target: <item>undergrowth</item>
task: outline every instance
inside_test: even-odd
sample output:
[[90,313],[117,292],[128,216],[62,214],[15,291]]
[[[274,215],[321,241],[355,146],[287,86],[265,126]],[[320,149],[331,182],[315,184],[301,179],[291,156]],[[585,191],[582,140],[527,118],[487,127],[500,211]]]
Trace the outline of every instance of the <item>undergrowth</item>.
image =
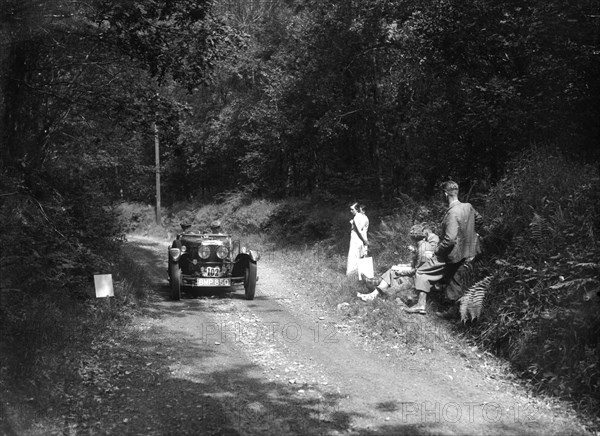
[[[80,381],[77,377],[81,357],[92,341],[107,334],[127,321],[129,312],[146,299],[147,287],[139,268],[121,255],[122,232],[110,208],[103,207],[104,199],[92,189],[71,189],[68,195],[60,193],[60,180],[48,178],[41,184],[30,181],[26,186],[20,178],[6,175],[1,186],[0,209],[4,230],[0,233],[1,259],[0,300],[0,384],[11,391],[33,398],[27,404],[39,410],[60,412],[60,408],[68,397],[71,385]],[[109,274],[113,275],[115,296],[109,300],[95,298],[94,274]]]
[[[58,413],[61,406],[71,393],[71,385],[81,382],[77,376],[82,359],[91,343],[111,335],[114,330],[127,323],[131,314],[147,299],[148,283],[143,279],[147,273],[138,265],[126,258],[120,258],[112,270],[114,297],[98,299],[92,298],[75,300],[64,292],[48,289],[42,295],[34,296],[23,290],[3,290],[2,307],[11,309],[9,313],[3,311],[1,319],[3,335],[1,367],[2,383],[31,398],[36,402],[32,405],[41,410],[52,408]],[[93,283],[86,285],[86,292],[92,295],[94,291]]]
[[600,181],[596,168],[573,162],[563,156],[535,148],[514,161],[506,175],[488,194],[485,211],[490,227],[484,245],[487,249],[487,263],[478,273],[479,277],[491,277],[480,319],[465,326],[466,332],[479,344],[506,358],[520,375],[528,380],[535,388],[579,403],[582,409],[595,413],[600,409],[600,304],[598,293],[600,289]]
[[128,233],[157,236],[172,239],[181,229],[181,224],[189,224],[193,230],[199,231],[208,230],[211,222],[219,220],[223,230],[240,236],[260,235],[277,205],[273,202],[263,199],[251,199],[246,193],[238,191],[231,191],[217,197],[218,202],[202,203],[179,202],[162,210],[161,225],[156,225],[156,210],[153,206],[140,203],[123,202],[114,207],[123,226]]

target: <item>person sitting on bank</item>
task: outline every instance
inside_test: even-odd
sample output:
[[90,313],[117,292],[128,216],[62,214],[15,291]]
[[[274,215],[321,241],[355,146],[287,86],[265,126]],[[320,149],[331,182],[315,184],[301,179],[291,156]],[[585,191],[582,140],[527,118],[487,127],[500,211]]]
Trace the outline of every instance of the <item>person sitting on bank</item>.
[[427,295],[430,291],[433,283],[441,281],[448,284],[446,288],[446,296],[449,300],[456,301],[462,296],[462,285],[457,271],[466,261],[474,258],[480,251],[478,240],[478,235],[475,230],[476,225],[481,225],[483,220],[481,216],[470,203],[463,203],[458,200],[459,187],[455,181],[448,181],[442,184],[442,192],[447,202],[448,207],[442,221],[442,239],[435,251],[434,256],[415,271],[415,289],[419,292],[418,301],[413,307],[404,309],[408,313],[415,314],[426,314],[426,303]]
[[365,294],[357,293],[357,297],[365,301],[371,301],[389,288],[403,280],[403,278],[414,274],[416,269],[432,258],[439,242],[439,238],[433,231],[433,226],[426,224],[418,224],[411,228],[410,235],[416,246],[409,246],[409,250],[413,252],[412,264],[408,267],[402,264],[394,265],[383,274],[381,279],[378,284],[374,285],[372,281],[363,276],[364,284],[371,293]]
[[409,246],[409,250],[413,252],[412,266],[415,270],[433,257],[439,243],[439,237],[434,233],[432,224],[424,223],[421,226],[422,229],[420,237],[417,229],[413,238],[412,228],[411,230],[411,237],[417,241],[416,248],[413,246]]

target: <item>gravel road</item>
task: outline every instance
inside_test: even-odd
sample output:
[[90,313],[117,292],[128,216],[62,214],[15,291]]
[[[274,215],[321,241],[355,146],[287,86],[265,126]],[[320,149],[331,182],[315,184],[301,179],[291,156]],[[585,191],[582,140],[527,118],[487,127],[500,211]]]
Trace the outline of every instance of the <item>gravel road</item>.
[[134,327],[144,340],[131,343],[130,354],[151,356],[144,365],[159,367],[152,380],[131,379],[131,385],[119,387],[127,391],[122,410],[130,411],[128,419],[121,416],[96,428],[107,433],[154,434],[250,434],[271,435],[294,434],[381,434],[442,435],[583,434],[581,427],[564,408],[532,397],[515,383],[503,377],[483,354],[453,352],[441,332],[426,331],[423,317],[416,318],[410,332],[429,335],[440,346],[413,350],[374,339],[356,323],[339,313],[317,305],[307,288],[274,259],[261,259],[256,298],[252,301],[244,300],[243,289],[226,294],[189,296],[176,303],[168,299],[164,260],[167,246],[142,238],[133,240],[140,258],[150,266],[155,298],[148,313],[137,320]]

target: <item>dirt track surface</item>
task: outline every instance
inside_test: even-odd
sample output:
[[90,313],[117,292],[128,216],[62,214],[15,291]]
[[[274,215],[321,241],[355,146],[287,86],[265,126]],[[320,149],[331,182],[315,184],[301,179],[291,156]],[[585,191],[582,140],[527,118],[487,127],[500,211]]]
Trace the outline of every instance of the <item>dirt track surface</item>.
[[[264,435],[365,435],[369,434],[446,435],[583,434],[581,428],[565,410],[547,405],[527,395],[521,388],[500,376],[482,354],[453,353],[441,334],[418,329],[425,318],[418,315],[410,333],[429,334],[438,344],[434,347],[411,350],[374,339],[351,320],[344,319],[339,312],[318,306],[300,281],[292,279],[273,258],[259,261],[259,278],[255,301],[244,300],[243,289],[228,294],[192,296],[175,303],[169,300],[165,265],[166,247],[150,240],[137,238],[131,243],[140,260],[149,266],[154,298],[149,311],[135,320],[130,329],[108,346],[98,346],[95,372],[86,372],[100,394],[73,402],[70,414],[55,428],[31,428],[15,434]],[[105,380],[116,380],[103,387],[98,380]]]

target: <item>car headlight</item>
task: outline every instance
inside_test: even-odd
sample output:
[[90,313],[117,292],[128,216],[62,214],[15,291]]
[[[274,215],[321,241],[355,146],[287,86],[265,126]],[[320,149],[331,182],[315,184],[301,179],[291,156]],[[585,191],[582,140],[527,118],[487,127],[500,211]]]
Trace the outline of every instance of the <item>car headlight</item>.
[[229,249],[225,246],[219,246],[216,251],[217,256],[219,259],[223,259],[227,257],[229,254]]
[[173,261],[178,261],[179,258],[181,254],[181,250],[178,248],[174,247],[169,249],[169,253]]
[[208,259],[211,251],[209,246],[207,246],[203,245],[199,247],[198,252],[200,258],[204,259]]

